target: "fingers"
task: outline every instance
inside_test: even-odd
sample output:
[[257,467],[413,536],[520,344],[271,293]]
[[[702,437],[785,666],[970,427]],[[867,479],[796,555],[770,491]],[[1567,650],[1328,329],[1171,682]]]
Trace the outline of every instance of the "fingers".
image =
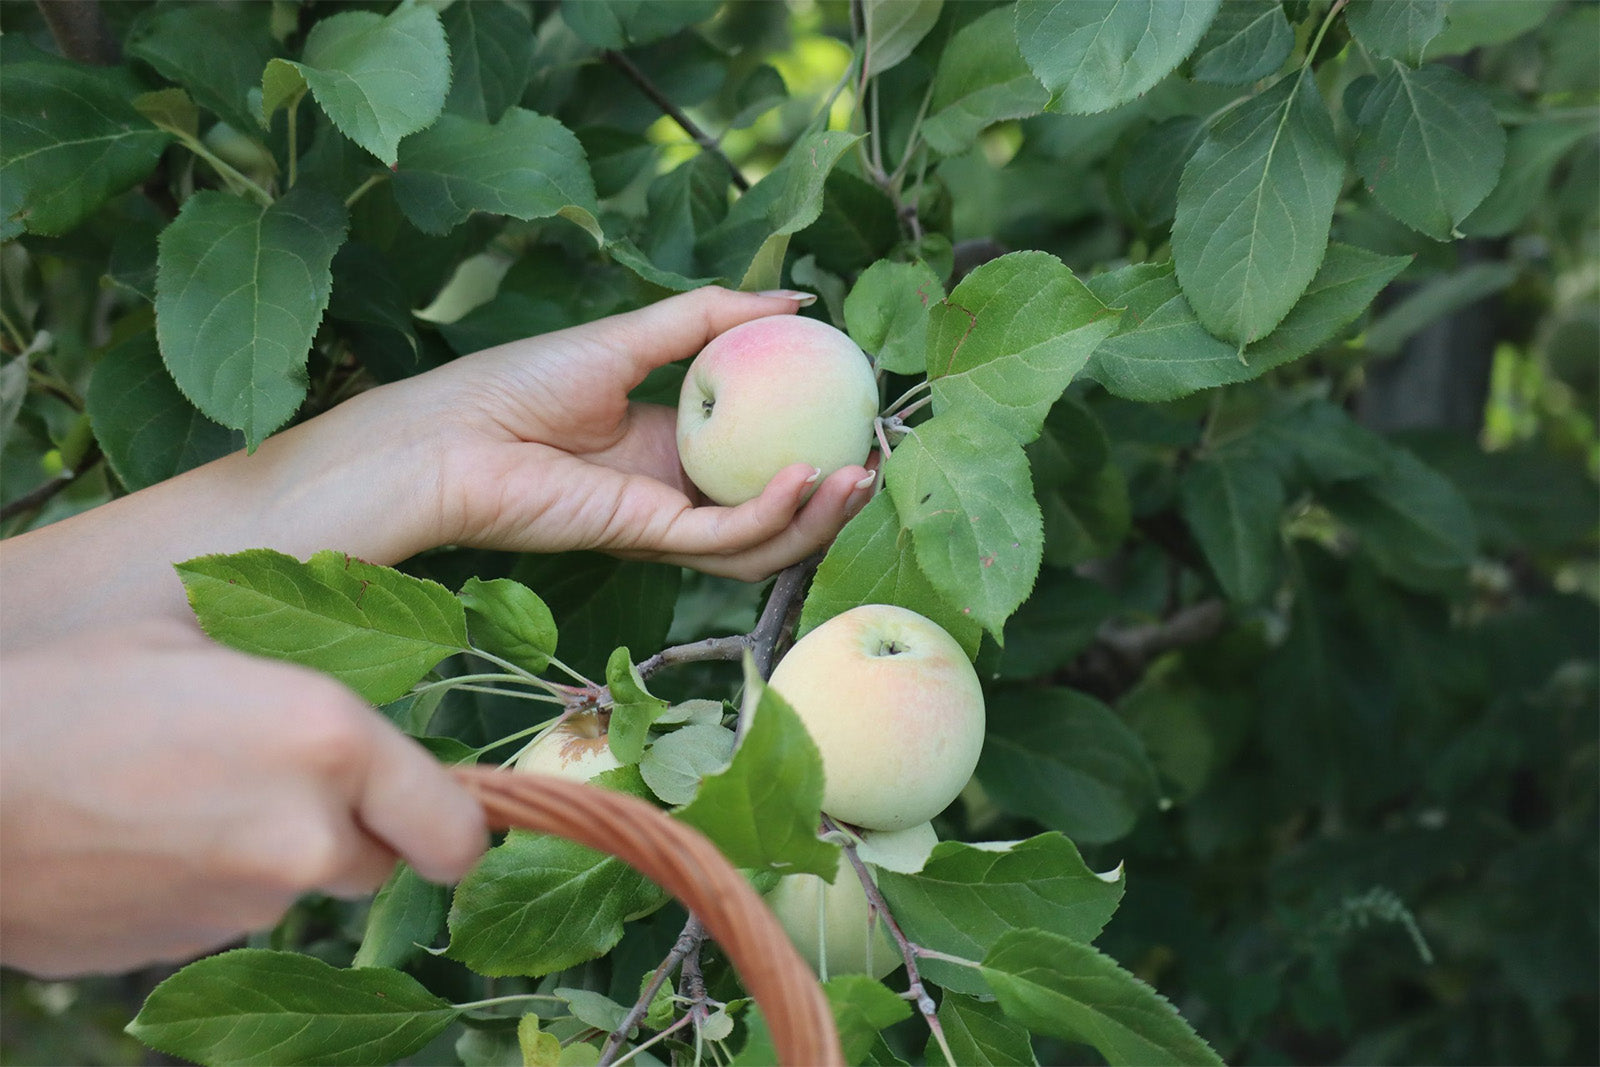
[[771,295],[738,292],[712,285],[664,299],[641,309],[606,318],[565,332],[575,339],[597,344],[631,361],[631,378],[635,385],[654,368],[698,353],[712,338],[741,323],[766,316],[794,313],[811,294]]
[[[361,825],[381,844],[406,860],[423,877],[436,882],[455,882],[464,876],[487,846],[487,830],[482,808],[428,752],[372,712],[375,737],[371,757],[356,800],[356,812]],[[370,877],[371,868],[380,864],[376,845],[363,856],[353,857],[352,877]],[[359,873],[360,866],[367,869],[365,876]]]
[[793,478],[807,472],[803,466],[780,472],[757,499],[733,509],[701,508],[689,515],[702,515],[721,539],[710,543],[691,543],[693,548],[668,546],[666,560],[713,574],[748,581],[760,580],[827,547],[845,523],[866,505],[876,485],[876,472],[856,465],[834,472],[816,488],[810,499],[796,513],[795,508],[809,486],[802,481],[796,494]]

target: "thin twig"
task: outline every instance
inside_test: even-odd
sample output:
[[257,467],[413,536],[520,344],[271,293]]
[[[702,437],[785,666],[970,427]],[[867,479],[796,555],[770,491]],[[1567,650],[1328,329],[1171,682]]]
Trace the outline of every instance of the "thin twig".
[[750,184],[733,162],[722,150],[717,140],[704,131],[678,107],[623,53],[609,49],[601,52],[601,57],[615,67],[668,116],[674,120],[702,149],[722,161],[730,173],[732,182],[741,192],[748,191]]
[[734,660],[742,658],[743,652],[751,647],[751,634],[738,635],[709,638],[664,649],[638,664],[636,669],[642,678],[647,678],[662,669],[692,662]]
[[797,603],[798,597],[823,557],[820,553],[792,565],[779,573],[756,627],[750,632],[751,651],[758,671],[763,679],[771,675],[777,646],[783,635],[785,625]]
[[15,517],[41,508],[57,495],[95,467],[103,457],[98,445],[92,444],[73,472],[65,472],[6,504],[0,510],[0,524]]
[[[867,898],[872,912],[882,922],[899,948],[907,971],[908,983],[908,998],[916,1007],[942,1051],[949,1067],[955,1067],[956,1061],[950,1049],[937,1016],[937,1007],[924,985],[917,962],[919,950],[906,936],[895,919],[885,899],[853,844],[846,842],[842,846],[845,855],[852,866]],[[822,825],[827,832],[842,834],[841,827],[825,813],[822,817]]]
[[654,973],[638,999],[608,1039],[600,1059],[602,1067],[612,1063],[628,1033],[644,1019],[654,998],[671,974],[705,939],[705,931],[698,918],[691,914],[669,953]]

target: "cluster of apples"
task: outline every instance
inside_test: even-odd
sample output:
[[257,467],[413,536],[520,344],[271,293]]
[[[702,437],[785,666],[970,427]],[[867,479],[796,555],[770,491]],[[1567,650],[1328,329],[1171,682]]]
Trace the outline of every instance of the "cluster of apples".
[[[822,809],[852,835],[858,855],[869,866],[911,873],[920,869],[938,840],[931,820],[959,796],[977,764],[985,732],[984,700],[978,678],[962,647],[936,623],[902,607],[877,604],[853,608],[823,623],[800,639],[775,668],[769,684],[795,710],[819,750],[825,778]],[[823,323],[794,316],[774,316],[739,325],[713,339],[689,367],[680,398],[677,439],[684,471],[709,498],[729,506],[754,498],[775,473],[794,463],[810,463],[823,477],[844,466],[863,463],[870,451],[879,395],[870,362],[847,335]],[[867,897],[852,866],[842,861],[831,883],[809,873],[783,877],[766,898],[797,946],[820,973],[887,975],[901,960],[882,923],[874,923]],[[516,769],[585,780],[617,766],[597,715],[576,715],[521,755]]]

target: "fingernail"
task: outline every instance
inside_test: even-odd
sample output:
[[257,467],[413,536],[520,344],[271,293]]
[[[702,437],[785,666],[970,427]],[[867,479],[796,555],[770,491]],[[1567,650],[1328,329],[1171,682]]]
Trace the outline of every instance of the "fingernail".
[[874,485],[877,476],[877,472],[870,472],[867,476],[854,484],[854,488],[858,490],[865,490],[870,488]]
[[813,472],[807,479],[806,477],[804,484],[811,484],[816,482],[821,476],[821,469],[813,467]]
[[809,307],[817,301],[817,295],[794,290],[778,289],[756,292],[757,296],[789,299],[795,301],[799,307]]

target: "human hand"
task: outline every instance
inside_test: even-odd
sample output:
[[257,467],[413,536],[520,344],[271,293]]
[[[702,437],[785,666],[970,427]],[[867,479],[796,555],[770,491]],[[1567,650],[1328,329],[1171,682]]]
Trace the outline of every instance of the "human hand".
[[588,548],[632,558],[656,559],[748,580],[761,578],[824,547],[870,496],[875,474],[865,466],[846,467],[814,486],[817,471],[800,463],[779,473],[758,498],[737,507],[709,506],[682,472],[675,440],[676,408],[629,402],[626,395],[655,367],[696,354],[710,339],[745,320],[796,311],[796,300],[708,287],[664,300],[643,309],[477,353],[414,381],[426,390],[448,427],[441,451],[442,541],[538,552]]
[[6,875],[0,903],[0,947],[5,964],[46,976],[122,969],[195,955],[277,921],[298,894],[315,889],[346,896],[370,892],[402,857],[429,879],[452,882],[462,876],[488,843],[481,808],[435,760],[335,681],[309,670],[228,651],[175,622],[151,620],[132,627],[88,632],[9,656],[3,662],[6,705],[0,749],[0,867]]

